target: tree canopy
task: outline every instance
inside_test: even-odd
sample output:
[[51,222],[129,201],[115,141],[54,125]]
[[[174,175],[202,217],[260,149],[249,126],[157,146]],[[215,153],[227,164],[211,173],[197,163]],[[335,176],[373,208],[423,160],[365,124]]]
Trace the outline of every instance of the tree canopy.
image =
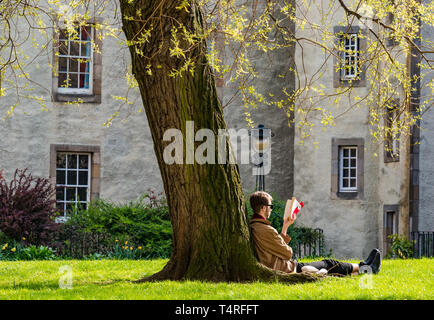
[[[0,68],[2,81],[0,95],[15,97],[11,104],[1,108],[3,120],[11,115],[16,107],[28,99],[37,101],[43,109],[48,109],[51,96],[50,89],[35,76],[28,73],[25,68],[41,55],[46,55],[48,65],[56,72],[57,62],[50,52],[56,45],[52,34],[65,27],[72,36],[76,35],[75,26],[87,23],[94,17],[103,17],[92,21],[95,28],[102,30],[101,38],[115,38],[121,47],[130,46],[146,61],[147,75],[151,77],[159,65],[157,59],[162,50],[169,50],[174,62],[170,77],[180,77],[187,72],[194,72],[196,65],[188,54],[203,41],[207,41],[206,56],[216,76],[237,87],[238,93],[242,98],[247,125],[253,126],[251,113],[261,104],[283,109],[291,120],[289,125],[295,125],[302,140],[309,137],[314,125],[332,126],[352,109],[365,107],[369,110],[371,135],[378,141],[382,140],[385,131],[408,133],[410,129],[432,105],[433,80],[423,78],[432,71],[432,42],[421,37],[421,27],[433,27],[433,3],[410,0],[359,0],[355,1],[333,0],[328,1],[286,0],[267,1],[199,0],[194,2],[206,18],[194,34],[170,13],[160,10],[164,1],[147,17],[139,6],[131,16],[121,17],[118,2],[105,0],[5,0],[0,3]],[[295,47],[296,59],[279,77],[283,78],[284,73],[293,73],[296,79],[296,90],[289,90],[284,83],[275,83],[281,87],[283,96],[276,97],[269,92],[261,92],[251,81],[258,76],[253,52],[269,53],[287,47]],[[324,79],[330,71],[338,72],[344,63],[345,57],[354,54],[334,30],[334,26],[352,27],[359,26],[359,37],[366,40],[364,47],[359,49],[360,66],[364,66],[367,90],[357,90],[356,80],[362,69],[358,70],[353,84],[333,87],[324,85]],[[141,30],[132,41],[126,41],[122,31],[122,19],[143,23]],[[410,111],[412,92],[416,83],[431,88],[430,95],[413,102],[418,107]],[[399,110],[392,126],[384,126],[383,117],[395,102],[397,97],[401,97]],[[154,33],[162,30],[162,22],[170,21],[170,31],[157,43],[153,41]],[[417,56],[420,74],[411,76],[408,65],[411,55]],[[179,0],[176,9],[193,15],[191,1]],[[133,100],[126,92],[124,96],[113,96],[120,107],[132,104]],[[318,53],[319,64],[312,69],[306,59],[312,50]],[[138,88],[130,69],[125,71],[125,80],[131,90]],[[47,96],[36,96],[31,93],[37,86],[46,89]],[[344,99],[347,108],[330,108]],[[142,53],[145,46],[153,46],[149,54]],[[107,126],[117,117],[117,112],[106,122]],[[30,52],[26,49],[30,45],[35,49]]]

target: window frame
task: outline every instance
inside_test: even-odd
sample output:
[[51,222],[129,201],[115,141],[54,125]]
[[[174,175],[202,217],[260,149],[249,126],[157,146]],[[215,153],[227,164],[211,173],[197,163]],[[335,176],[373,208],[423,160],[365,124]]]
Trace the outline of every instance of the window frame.
[[[68,203],[76,204],[79,203],[86,203],[86,208],[90,201],[91,181],[92,153],[76,152],[56,152],[56,159],[59,154],[65,154],[68,158],[68,155],[73,155],[80,156],[84,155],[88,156],[88,169],[72,168],[68,168],[68,160],[65,160],[65,168],[58,168],[56,160],[56,191],[59,187],[64,188],[64,199],[58,201],[56,193],[56,203],[63,203],[64,214],[63,217],[67,217],[66,211],[66,207]],[[76,183],[79,179],[79,171],[87,171],[87,185],[73,184],[69,184],[68,177],[68,172],[76,170],[77,174]],[[75,197],[74,201],[66,200],[67,194],[66,189],[71,188],[77,189],[87,187],[86,200],[81,200],[77,201],[77,192],[75,192]],[[59,184],[57,180],[57,171],[65,171],[65,184]],[[77,161],[77,167],[79,162]]]
[[[345,200],[362,200],[364,197],[364,138],[332,138],[331,145],[331,199],[336,200],[340,199]],[[340,187],[341,174],[340,171],[340,153],[343,147],[352,147],[357,148],[356,155],[356,162],[357,166],[356,175],[356,189],[342,191]]]
[[[362,62],[366,47],[367,39],[366,41],[367,31],[358,26],[335,26],[333,29],[336,52],[333,58],[333,68],[334,72],[333,79],[333,87],[335,88],[352,86],[351,87],[366,87],[366,65]],[[344,35],[356,35],[357,41],[356,45],[358,50],[356,51],[358,72],[355,77],[341,77],[345,67],[341,65],[344,58],[345,52],[340,50],[339,49],[343,39]]]
[[102,99],[102,28],[96,28],[96,24],[101,23],[103,19],[96,17],[86,22],[86,25],[91,26],[93,31],[92,38],[92,54],[91,73],[89,86],[92,90],[82,91],[76,89],[64,90],[66,88],[59,88],[59,57],[58,53],[60,49],[60,31],[64,28],[64,24],[58,21],[53,29],[53,50],[52,85],[52,99],[54,102],[67,103],[75,102],[100,104]]
[[[100,147],[95,145],[84,145],[62,144],[50,144],[50,181],[52,185],[56,188],[57,184],[57,153],[63,153],[90,154],[90,162],[89,164],[90,174],[87,179],[90,179],[90,188],[88,195],[89,202],[97,199],[100,197],[101,171],[101,154]],[[63,216],[55,220],[58,222],[64,222],[67,218]],[[56,198],[57,192],[53,196],[53,200],[57,202]]]
[[[359,72],[360,66],[359,43],[360,43],[358,34],[354,33],[348,33],[340,36],[340,42],[346,42],[346,38],[345,40],[344,37],[348,37],[348,48],[346,43],[344,43],[344,50],[345,51],[341,52],[343,67],[340,68],[341,76],[340,74],[341,81],[352,81],[356,80],[360,77]],[[354,64],[354,74],[346,74],[349,69],[353,68]],[[351,61],[352,57],[355,62],[347,64],[347,57]],[[353,51],[353,53],[349,53],[348,51]],[[354,39],[354,44],[352,43]]]
[[[94,51],[94,33],[95,27],[91,24],[85,25],[91,27],[90,42],[90,47],[91,53],[90,51],[89,74],[89,88],[65,88],[60,85],[60,76],[58,82],[57,92],[63,94],[74,94],[72,95],[81,94],[92,94],[93,90],[93,69],[94,57],[93,59]],[[69,54],[65,55],[61,55],[59,50],[58,58],[66,57],[68,62],[71,61],[68,59],[82,59],[81,55],[79,56],[74,56]],[[69,34],[67,39],[68,45],[68,52],[70,47],[70,43],[73,41],[82,42],[82,40],[70,40],[70,36]],[[64,73],[59,70],[59,62],[57,65],[57,74]],[[77,73],[78,77],[77,81],[80,81],[79,77],[80,71],[78,67]],[[69,75],[69,63],[67,63],[67,70],[66,74]],[[86,27],[84,26],[79,26],[79,28]],[[59,37],[59,43],[62,41]],[[60,30],[65,30],[64,28]],[[80,30],[81,35],[81,29]]]
[[[339,192],[357,192],[357,170],[358,170],[357,165],[357,146],[339,146]],[[351,184],[351,180],[356,180],[355,186],[353,187],[349,186],[345,187],[344,184],[344,180],[348,180],[349,184]],[[346,178],[344,175],[344,170],[348,170],[349,175]],[[351,174],[351,170],[355,169],[356,173],[354,177]],[[344,156],[344,150],[348,150],[348,156]],[[348,166],[344,166],[345,160],[348,160]],[[355,160],[355,167],[352,166],[352,160]],[[355,150],[355,156],[352,155],[352,150]]]
[[[399,206],[400,205],[397,204],[393,205],[383,205],[383,251],[387,253],[388,249],[390,249],[391,245],[391,240],[387,238],[389,234],[388,234],[389,229],[391,232],[390,234],[398,234],[399,232]],[[392,224],[391,227],[388,223],[388,214],[390,213],[393,212],[393,217]]]

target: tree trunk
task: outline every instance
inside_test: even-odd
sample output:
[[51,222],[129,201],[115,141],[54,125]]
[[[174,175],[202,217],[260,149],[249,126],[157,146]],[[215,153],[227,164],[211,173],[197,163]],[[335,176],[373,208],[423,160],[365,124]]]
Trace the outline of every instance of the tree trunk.
[[[238,166],[229,164],[183,164],[166,164],[163,159],[164,146],[168,144],[162,141],[165,130],[173,128],[181,130],[185,141],[186,135],[186,121],[194,121],[195,132],[202,128],[209,128],[217,135],[219,129],[226,129],[222,108],[218,99],[213,76],[205,56],[206,42],[201,40],[199,45],[187,52],[186,59],[190,58],[195,64],[194,73],[186,72],[180,77],[169,77],[172,69],[179,69],[186,60],[171,56],[169,51],[172,26],[178,27],[178,21],[191,33],[197,34],[202,22],[200,10],[192,0],[190,11],[175,9],[181,3],[177,1],[160,1],[136,0],[130,4],[127,0],[120,0],[122,15],[123,30],[128,40],[139,39],[143,30],[154,24],[149,41],[139,46],[141,52],[136,50],[136,46],[130,45],[133,73],[138,83],[154,143],[154,148],[161,173],[170,213],[173,232],[173,251],[168,263],[161,271],[140,281],[194,279],[214,281],[245,281],[257,279],[270,280],[277,276],[286,281],[294,282],[312,280],[317,278],[303,274],[292,276],[266,268],[257,262],[252,251],[246,213],[245,199],[242,190]],[[133,21],[126,17],[134,17],[139,21]],[[139,8],[142,17],[136,16]],[[152,75],[147,74],[148,69],[152,71]]]

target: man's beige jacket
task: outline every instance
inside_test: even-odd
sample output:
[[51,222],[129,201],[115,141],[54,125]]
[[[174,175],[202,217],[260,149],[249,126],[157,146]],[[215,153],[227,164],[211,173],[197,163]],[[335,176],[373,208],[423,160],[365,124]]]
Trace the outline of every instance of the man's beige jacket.
[[293,252],[291,247],[286,244],[290,242],[290,237],[287,235],[279,234],[275,228],[270,225],[270,221],[259,218],[254,218],[250,220],[250,224],[252,235],[259,261],[267,267],[289,273],[295,272],[295,262],[291,260]]

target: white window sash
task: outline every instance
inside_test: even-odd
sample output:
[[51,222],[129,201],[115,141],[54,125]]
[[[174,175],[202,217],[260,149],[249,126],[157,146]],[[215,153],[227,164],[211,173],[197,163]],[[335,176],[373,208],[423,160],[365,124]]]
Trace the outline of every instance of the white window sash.
[[[340,147],[339,150],[339,192],[354,192],[358,190],[357,187],[358,183],[357,174],[358,170],[357,153],[357,147]],[[348,186],[344,188],[344,179],[343,175],[344,169],[348,169],[349,174],[347,178],[348,182]],[[355,159],[356,166],[354,167],[351,166],[351,159]],[[344,159],[348,159],[348,167],[344,167],[343,162],[344,164]],[[355,157],[351,157],[351,150],[355,150],[356,152]],[[355,187],[351,187],[350,184],[351,180],[355,180]],[[351,169],[355,169],[356,174],[354,175],[356,176],[351,176]],[[348,157],[344,157],[344,150],[348,150]]]
[[[65,171],[65,184],[58,184],[56,180],[56,188],[59,187],[83,188],[85,187],[87,188],[86,197],[86,201],[80,199],[79,203],[85,203],[88,205],[90,201],[91,181],[91,154],[88,153],[60,152],[56,154],[56,158],[58,154],[73,155],[77,155],[77,162],[80,155],[84,155],[88,156],[88,169],[82,169],[76,168],[72,169],[68,168],[68,162],[66,159],[65,168],[58,168],[56,163],[56,171]],[[78,173],[81,171],[87,171],[88,173],[87,185],[80,185],[78,184],[74,185],[70,185],[67,180],[67,171],[77,171],[77,182],[79,178]],[[66,200],[66,196],[67,192],[65,190],[63,199],[56,201],[63,204],[64,215],[55,220],[64,221],[68,217],[66,213],[66,205],[69,203],[73,204],[77,204],[77,191],[75,195],[75,200],[73,201]]]
[[[359,52],[358,48],[359,42],[358,34],[347,34],[342,36],[341,40],[345,49],[342,53],[342,57],[341,80],[354,80],[358,76],[359,72],[358,66],[359,60]],[[352,66],[354,69],[354,73],[348,73]],[[347,64],[347,58],[350,62],[353,58],[353,63]],[[348,38],[349,43],[346,46],[345,42]],[[353,51],[353,53],[346,52],[349,50]]]
[[[90,59],[89,64],[89,88],[65,88],[58,85],[57,92],[63,94],[91,94],[93,91],[93,58],[94,52],[93,48],[94,38],[94,28],[92,25],[90,29],[91,30],[90,41],[90,58],[81,56],[71,55],[60,55],[57,57],[65,57],[69,59]],[[69,75],[69,63],[67,63],[67,69],[66,74]],[[78,82],[80,81],[79,75],[80,75],[79,69],[77,72]],[[70,39],[68,34],[68,48],[70,45]],[[65,73],[58,70],[58,74]],[[81,42],[79,39],[75,41]]]

